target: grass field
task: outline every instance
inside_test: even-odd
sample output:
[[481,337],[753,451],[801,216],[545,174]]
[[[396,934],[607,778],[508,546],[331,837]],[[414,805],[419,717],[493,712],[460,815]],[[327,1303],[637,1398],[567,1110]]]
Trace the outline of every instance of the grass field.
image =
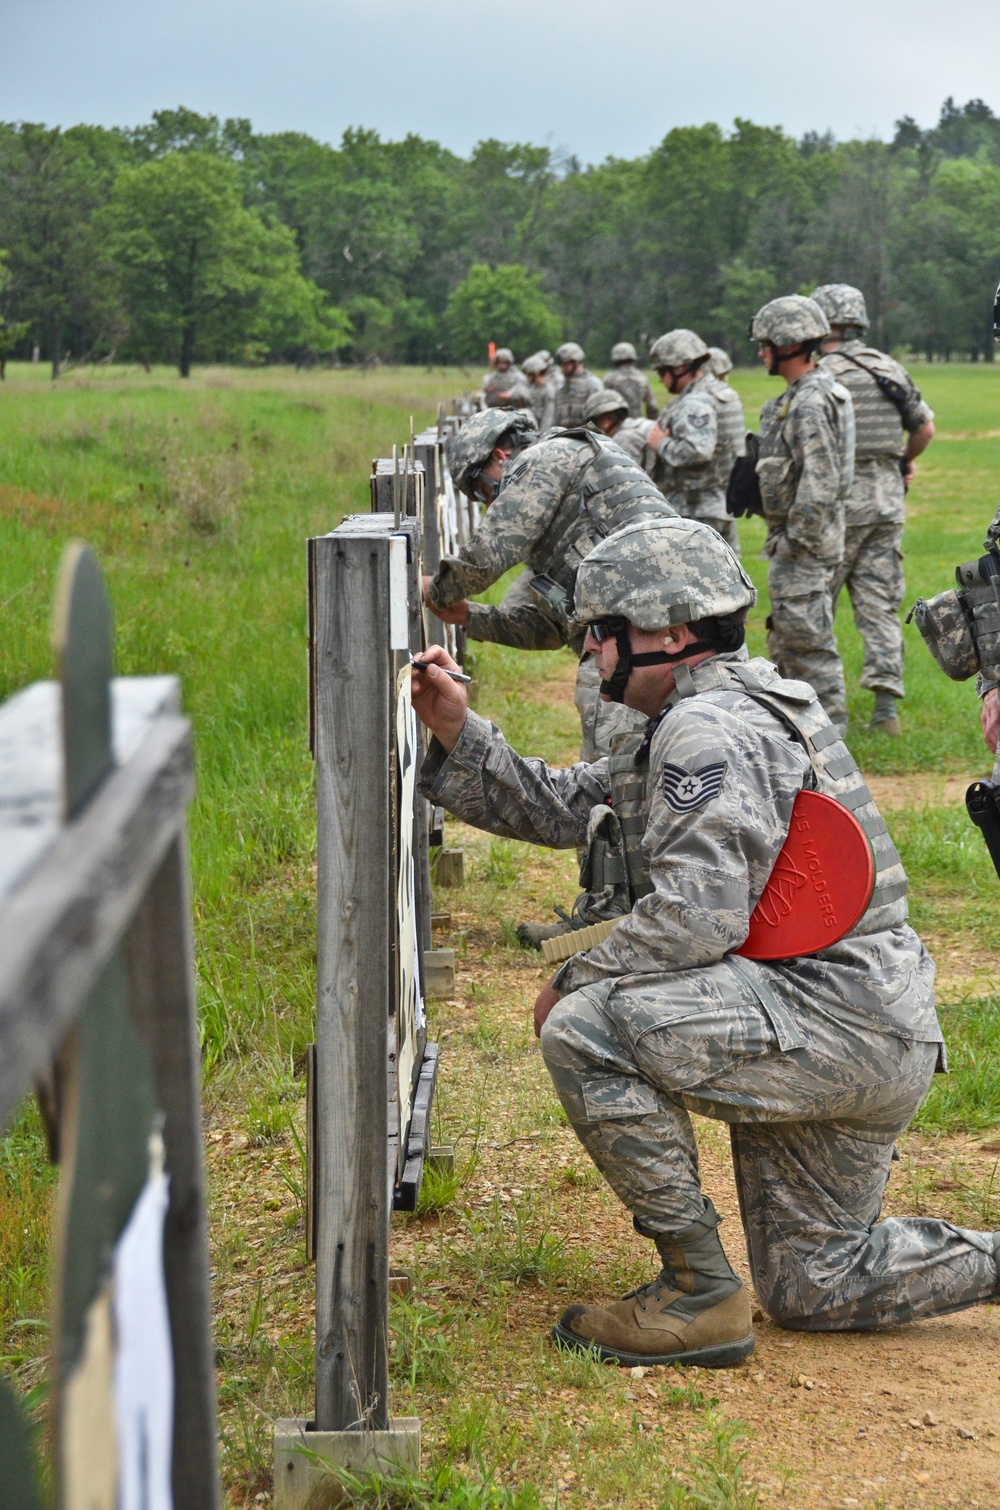
[[[48,626],[55,571],[65,543],[82,537],[99,552],[115,607],[118,670],[177,672],[195,731],[199,783],[191,823],[226,1485],[234,1505],[269,1494],[269,1423],[279,1414],[309,1414],[312,1274],[303,1263],[301,1154],[302,1050],[312,1036],[314,818],[306,729],[304,540],[366,504],[369,464],[472,379],[455,371],[293,372],[206,370],[185,384],[167,371],[80,370],[52,387],[38,369],[14,365],[0,395],[0,697],[51,671]],[[641,1381],[557,1358],[537,1339],[574,1286],[624,1286],[644,1277],[648,1260],[577,1153],[540,1066],[524,1013],[540,982],[536,961],[512,946],[511,923],[573,899],[569,860],[466,834],[470,881],[462,895],[442,893],[461,967],[458,999],[435,1010],[446,1057],[438,1109],[440,1139],[459,1146],[459,1175],[429,1182],[421,1216],[398,1225],[398,1249],[418,1278],[413,1298],[396,1308],[393,1361],[397,1411],[421,1413],[429,1441],[427,1480],[409,1504],[529,1507],[576,1504],[683,1507],[770,1505],[768,1483],[794,1485],[781,1504],[824,1504],[759,1434],[744,1462],[729,1384],[695,1375]],[[1000,1014],[988,996],[997,880],[961,805],[964,776],[988,771],[972,686],[948,683],[909,627],[904,735],[891,743],[864,732],[871,697],[856,690],[861,647],[843,605],[837,624],[852,692],[852,748],[873,781],[912,878],[912,916],[939,956],[954,1075],[935,1084],[907,1155],[900,1192],[939,1191],[931,1208],[977,1226],[995,1215],[991,1181],[976,1150],[1000,1117]],[[950,585],[955,564],[978,554],[1000,487],[1000,368],[933,366],[916,371],[940,429],[912,491],[906,545],[909,599]],[[0,1338],[6,1367],[43,1412],[47,1277],[45,1246],[54,1190],[34,1112],[28,1107],[0,1146]],[[518,746],[556,761],[572,758],[577,737],[568,654],[476,649],[480,710],[497,719]],[[762,372],[735,374],[751,420],[773,386]],[[760,524],[741,525],[745,556],[761,588]],[[957,1180],[926,1183],[943,1158],[963,1160],[969,1134],[975,1145]],[[751,648],[762,649],[763,602],[754,613]]]

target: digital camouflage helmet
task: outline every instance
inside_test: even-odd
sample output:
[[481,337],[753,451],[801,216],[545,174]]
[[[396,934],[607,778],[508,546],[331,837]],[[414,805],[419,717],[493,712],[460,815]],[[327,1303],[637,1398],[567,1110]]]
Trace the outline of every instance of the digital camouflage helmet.
[[763,344],[768,343],[778,348],[791,347],[804,342],[817,341],[830,334],[830,324],[822,308],[814,299],[799,295],[789,295],[772,300],[760,308],[751,322],[750,335],[753,341]]
[[585,353],[582,347],[574,342],[566,342],[558,348],[555,357],[556,362],[561,365],[570,362],[584,363],[585,359]]
[[514,356],[512,350],[508,348],[500,348],[495,351],[494,363],[497,364],[504,362],[510,365],[514,364]]
[[637,363],[637,355],[635,347],[630,342],[617,342],[611,350],[611,362],[615,365],[627,362]]
[[550,365],[550,360],[545,354],[537,353],[525,359],[521,366],[522,372],[528,376],[539,376],[545,373]]
[[600,688],[613,701],[622,703],[628,678],[635,667],[678,662],[697,652],[719,646],[696,639],[679,651],[632,652],[628,631],[629,623],[647,632],[735,614],[755,604],[757,592],[735,553],[715,530],[703,522],[677,517],[658,517],[641,519],[613,533],[592,550],[578,568],[574,591],[573,618],[590,626],[602,620],[602,632],[615,634],[619,659],[613,675]]
[[664,334],[655,341],[650,351],[650,359],[652,366],[658,370],[664,368],[675,369],[703,361],[709,355],[709,348],[698,334],[690,329],[679,328]]
[[476,475],[489,461],[492,451],[504,437],[510,436],[515,451],[523,449],[538,439],[537,423],[534,415],[526,410],[487,409],[472,416],[449,438],[445,449],[448,468],[455,485],[465,493],[472,497]]
[[728,353],[720,347],[711,346],[709,350],[708,368],[715,377],[722,378],[732,371],[734,364]]
[[597,392],[587,401],[584,411],[584,420],[593,421],[603,415],[618,412],[628,414],[628,402],[617,390],[605,388]]
[[844,283],[834,283],[819,286],[813,290],[812,299],[818,304],[832,327],[856,327],[864,331],[870,324],[863,292],[855,287]]

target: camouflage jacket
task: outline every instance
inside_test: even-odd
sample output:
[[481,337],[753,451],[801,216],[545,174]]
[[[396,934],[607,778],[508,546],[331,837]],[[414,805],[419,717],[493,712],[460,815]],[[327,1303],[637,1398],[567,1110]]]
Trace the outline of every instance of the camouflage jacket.
[[506,592],[500,604],[490,605],[471,602],[469,606],[466,633],[469,639],[503,644],[526,650],[545,650],[562,648],[570,637],[566,623],[529,585],[532,574],[530,570],[521,574]]
[[764,556],[778,555],[785,560],[808,559],[832,565],[842,560],[844,544],[844,502],[852,484],[854,471],[854,417],[851,396],[826,368],[818,367],[793,382],[784,394],[766,401],[760,416],[760,456],[757,467],[768,532]]
[[[856,811],[874,831],[886,832],[858,770],[805,684],[784,681],[768,661],[750,660],[743,650],[702,662],[681,679],[690,695],[673,694],[652,730],[642,846],[651,885],[603,943],[568,960],[553,981],[562,995],[586,985],[603,1001],[617,985],[670,988],[670,974],[727,961],[757,991],[785,1048],[799,1042],[797,1019],[810,1012],[917,1041],[941,1042],[933,995],[933,963],[905,918],[905,876],[888,839],[889,903],[864,918],[857,931],[820,954],[763,965],[731,956],[747,936],[750,918],[785,840],[796,795],[814,780],[811,757],[770,709],[746,694],[748,684],[804,710],[817,750],[827,741],[827,782],[856,790]],[[608,760],[558,770],[514,752],[495,727],[471,713],[450,756],[433,740],[420,775],[423,794],[475,826],[503,836],[562,849],[586,844],[594,812],[604,812],[613,796]]]
[[569,379],[565,379],[560,387],[555,390],[553,424],[560,427],[570,427],[585,423],[584,413],[588,401],[594,394],[603,391],[603,385],[598,377],[585,369],[581,373]]
[[649,478],[611,441],[593,429],[553,433],[512,457],[504,467],[496,497],[474,534],[456,556],[444,556],[427,590],[428,602],[445,607],[485,590],[507,570],[522,562],[568,588],[570,574],[597,541],[635,519],[654,513],[673,513]]
[[535,416],[539,432],[546,431],[554,425],[555,402],[556,386],[547,380],[539,384],[527,383],[523,406],[529,409]]
[[488,407],[519,407],[511,401],[503,401],[499,398],[501,393],[527,390],[529,385],[519,367],[514,365],[501,373],[494,368],[484,376],[482,383],[483,392]]
[[745,421],[738,393],[706,371],[668,404],[659,416],[659,425],[670,432],[658,449],[654,478],[667,500],[681,513],[696,513],[700,518],[726,517],[726,488],[735,459],[745,453]]
[[630,362],[619,365],[606,374],[604,381],[604,387],[619,393],[629,403],[629,419],[650,418],[656,417],[658,406],[647,375],[635,364]]
[[615,434],[614,443],[618,446],[649,475],[654,475],[656,463],[655,453],[651,451],[646,442],[655,421],[648,419],[627,419]]
[[[905,489],[899,465],[904,433],[913,433],[935,417],[908,372],[898,361],[859,340],[844,342],[841,348],[826,355],[821,364],[851,393],[855,414],[855,477],[845,505],[847,526],[878,522],[903,522],[905,517]],[[897,383],[906,398],[902,410],[878,387],[874,379],[848,358],[854,358],[865,367]]]

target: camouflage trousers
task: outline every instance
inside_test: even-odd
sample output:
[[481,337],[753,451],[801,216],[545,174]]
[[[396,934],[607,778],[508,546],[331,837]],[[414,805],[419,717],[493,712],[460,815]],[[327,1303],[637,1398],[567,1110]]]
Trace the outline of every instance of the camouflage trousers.
[[864,658],[860,686],[872,690],[885,690],[900,698],[904,695],[903,680],[903,645],[899,611],[905,591],[901,547],[903,527],[902,522],[883,521],[864,525],[847,525],[843,563],[835,573],[831,587],[834,614],[841,589],[846,586],[852,605],[855,622],[864,644]]
[[592,655],[588,654],[581,659],[577,675],[574,699],[582,724],[581,761],[594,762],[610,754],[611,739],[618,733],[631,733],[642,729],[648,720],[645,715],[620,704],[604,702],[600,697],[600,677]]
[[[987,1299],[999,1288],[993,1236],[930,1218],[879,1218],[895,1140],[916,1112],[936,1066],[937,1044],[910,1044],[885,1033],[854,1028],[817,1011],[798,1023],[797,1046],[782,1049],[778,1032],[748,982],[758,965],[721,963],[663,974],[650,985],[586,986],[560,1000],[543,1027],[541,1048],[555,1088],[580,1141],[641,1230],[648,1235],[674,1234],[704,1213],[691,1111],[730,1124],[736,1180],[754,1287],[762,1308],[782,1326],[804,1330],[856,1330],[946,1313]],[[767,972],[770,991],[781,989],[775,972]]]
[[774,555],[769,562],[768,584],[772,610],[767,619],[769,658],[776,663],[782,676],[805,681],[812,685],[826,713],[842,735],[847,729],[846,693],[843,669],[834,633],[831,590],[835,567],[807,559],[790,561]]

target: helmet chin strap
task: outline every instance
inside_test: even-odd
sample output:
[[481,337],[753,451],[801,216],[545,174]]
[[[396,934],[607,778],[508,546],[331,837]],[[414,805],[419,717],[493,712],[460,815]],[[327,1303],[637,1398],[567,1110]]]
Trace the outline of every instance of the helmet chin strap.
[[615,635],[618,652],[618,662],[610,679],[601,681],[600,692],[608,696],[611,701],[620,704],[624,703],[625,690],[633,669],[643,666],[669,664],[683,660],[691,655],[716,648],[703,640],[694,640],[679,651],[672,652],[660,651],[633,653],[629,636],[627,622],[623,620],[621,626],[616,629]]
[[784,362],[807,354],[806,344],[802,343],[786,351],[780,352],[774,342],[768,342],[772,355],[767,364],[768,374],[774,376],[780,375],[781,366]]

